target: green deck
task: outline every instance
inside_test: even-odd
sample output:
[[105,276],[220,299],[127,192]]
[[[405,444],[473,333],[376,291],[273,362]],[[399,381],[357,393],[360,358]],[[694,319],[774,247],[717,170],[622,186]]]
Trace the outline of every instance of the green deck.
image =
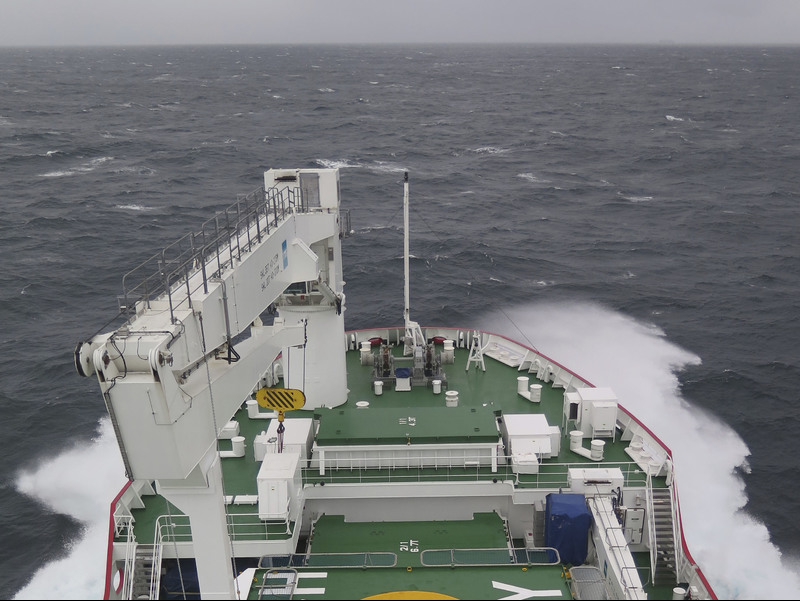
[[[495,514],[475,514],[473,520],[438,522],[345,522],[342,516],[324,515],[314,525],[307,550],[312,558],[320,554],[322,566],[295,568],[301,576],[294,599],[362,599],[379,592],[418,591],[422,598],[434,598],[423,591],[464,599],[507,598],[520,588],[537,592],[535,598],[572,598],[562,565],[497,564],[491,559],[484,566],[468,568],[454,565],[439,567],[421,566],[423,552],[438,549],[495,549],[524,548],[524,542],[507,538],[502,519]],[[448,390],[459,391],[459,407],[445,407],[445,389],[435,395],[431,387],[413,387],[411,391],[397,391],[385,384],[381,395],[374,394],[372,367],[361,365],[359,352],[347,352],[348,402],[331,410],[316,410],[320,426],[316,439],[319,446],[393,444],[402,445],[498,441],[495,420],[501,415],[542,412],[550,425],[562,426],[564,389],[543,385],[540,404],[532,403],[517,394],[517,369],[486,357],[485,372],[474,367],[466,371],[467,350],[456,349],[455,364],[446,366]],[[567,487],[566,466],[597,465],[569,451],[569,440],[563,433],[559,457],[543,460],[538,474],[513,474],[509,466],[500,465],[495,473],[490,467],[375,469],[332,470],[321,476],[318,470],[304,469],[304,483],[363,481],[411,481],[481,479],[511,480],[519,487]],[[261,464],[253,459],[253,438],[268,427],[267,420],[250,420],[243,406],[234,417],[240,424],[240,435],[245,437],[245,457],[222,459],[225,495],[257,495],[256,475]],[[252,536],[289,537],[282,525],[259,521],[255,505],[228,505],[229,520],[242,540],[252,530]],[[138,543],[153,543],[155,519],[160,515],[181,516],[159,496],[145,496],[143,508],[132,510]],[[645,478],[624,450],[628,443],[607,441],[603,467],[621,467],[627,483],[644,483]],[[396,563],[391,567],[365,567],[361,558],[332,568],[330,553],[357,553],[376,552],[396,554]],[[258,569],[249,598],[283,598],[275,588],[258,593],[267,569]],[[285,428],[289,431],[295,418],[314,417],[314,413],[302,410],[286,413]],[[645,587],[651,598],[671,598],[671,587]],[[649,566],[649,557],[637,553],[636,561]],[[664,487],[664,478],[653,478],[653,487]],[[230,449],[230,441],[219,442],[220,450]],[[306,587],[318,591],[307,595],[301,593]]]
[[[409,591],[419,594],[417,598],[432,599],[438,594],[460,599],[490,599],[508,595],[511,586],[537,591],[537,599],[562,599],[571,597],[562,566],[539,566],[534,570],[522,565],[510,563],[503,521],[494,513],[475,514],[473,520],[414,522],[347,523],[339,516],[324,516],[316,523],[312,554],[336,553],[387,552],[397,554],[396,566],[385,568],[320,568],[298,569],[298,576],[301,590],[308,587],[324,588],[324,598],[349,599],[377,597],[376,591],[382,591],[384,595]],[[422,568],[422,557],[438,549],[469,549],[479,539],[489,550],[474,552],[476,562],[505,564],[474,567],[446,565]],[[248,599],[258,599],[264,572],[259,571]],[[294,599],[317,598],[321,596],[295,594]],[[316,576],[312,580],[303,577],[310,572]],[[540,596],[541,592],[550,590],[553,594]],[[465,569],[469,569],[469,578],[465,577]]]
[[341,445],[386,445],[427,444],[469,442],[496,442],[497,436],[494,413],[482,407],[416,407],[411,410],[407,407],[384,407],[378,400],[355,416],[369,419],[354,419],[350,408],[319,412],[320,427],[316,437],[317,444],[322,446]]

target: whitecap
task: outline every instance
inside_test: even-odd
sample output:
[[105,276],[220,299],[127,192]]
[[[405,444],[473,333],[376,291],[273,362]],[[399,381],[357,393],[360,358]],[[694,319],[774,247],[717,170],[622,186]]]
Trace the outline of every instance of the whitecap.
[[391,225],[373,225],[371,226],[366,226],[358,229],[358,233],[363,234],[370,233],[374,231],[393,230],[398,231],[399,227]]
[[643,195],[639,196],[635,195],[628,195],[618,192],[618,196],[623,199],[632,202],[647,202],[653,200],[654,196]]
[[671,115],[667,115],[665,116],[668,121],[684,121],[684,119],[682,118]]
[[147,211],[154,210],[154,207],[149,207],[141,205],[135,204],[126,204],[124,205],[117,205],[114,207],[121,210],[142,211]]
[[102,157],[98,157],[91,160],[71,169],[48,172],[40,175],[40,177],[63,177],[72,176],[78,174],[91,172],[99,166],[107,162],[113,161],[115,157],[107,156]]
[[500,154],[509,152],[511,150],[497,147],[488,146],[486,147],[481,147],[473,150],[473,152],[483,154],[483,153],[490,154]]
[[338,168],[338,169],[359,167],[360,165],[351,163],[348,159],[340,159],[336,160],[332,159],[316,159],[316,163],[322,167],[331,169]]
[[125,166],[113,170],[113,173],[132,173],[142,175],[150,176],[155,174],[156,172],[154,169],[146,167]]
[[549,183],[550,180],[542,179],[532,173],[528,172],[526,173],[519,173],[516,177],[535,183]]
[[402,166],[386,162],[380,161],[376,161],[374,165],[367,165],[366,167],[370,170],[375,172],[384,173],[403,172],[407,170],[407,168]]
[[370,163],[353,162],[347,159],[315,159],[317,164],[324,168],[337,168],[341,169],[348,168],[363,168],[374,172],[383,173],[389,173],[402,172],[407,170],[407,168],[399,165],[382,161],[377,161]]

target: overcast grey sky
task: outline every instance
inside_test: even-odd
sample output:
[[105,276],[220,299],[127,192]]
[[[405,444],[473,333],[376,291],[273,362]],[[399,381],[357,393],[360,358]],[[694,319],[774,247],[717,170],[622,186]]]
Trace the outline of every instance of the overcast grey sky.
[[280,43],[428,43],[433,42],[480,43],[503,42],[536,43],[649,43],[672,42],[680,44],[800,44],[800,0],[348,0],[0,0],[0,46]]

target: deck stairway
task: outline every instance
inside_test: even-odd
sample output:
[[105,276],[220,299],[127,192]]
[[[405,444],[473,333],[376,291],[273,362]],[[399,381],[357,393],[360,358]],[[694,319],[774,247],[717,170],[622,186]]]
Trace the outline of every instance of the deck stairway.
[[671,492],[669,488],[653,489],[653,513],[655,528],[656,561],[654,579],[654,584],[669,586],[677,582],[675,542],[673,524],[673,515],[671,499]]
[[132,599],[151,599],[150,593],[155,561],[154,556],[155,545],[138,544],[136,548],[134,568],[133,570]]

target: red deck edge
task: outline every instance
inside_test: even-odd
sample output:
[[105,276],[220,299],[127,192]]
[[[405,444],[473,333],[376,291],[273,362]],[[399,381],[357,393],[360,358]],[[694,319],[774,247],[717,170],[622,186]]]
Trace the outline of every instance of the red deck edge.
[[111,581],[113,576],[111,572],[112,568],[113,546],[115,534],[115,527],[114,512],[117,504],[124,493],[131,486],[132,482],[130,479],[121,489],[110,505],[109,516],[109,526],[107,552],[105,585],[102,599],[108,600],[110,595]]

